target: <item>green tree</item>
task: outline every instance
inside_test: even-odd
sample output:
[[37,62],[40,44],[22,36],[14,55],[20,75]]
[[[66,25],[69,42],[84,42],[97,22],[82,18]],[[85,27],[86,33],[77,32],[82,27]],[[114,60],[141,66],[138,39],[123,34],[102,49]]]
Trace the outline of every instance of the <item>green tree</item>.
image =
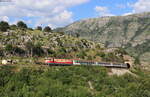
[[41,26],[37,26],[36,29],[42,31],[42,27]]
[[47,26],[42,30],[45,32],[52,32],[52,29],[48,26]]
[[27,29],[33,31],[33,28],[29,28]]
[[34,45],[33,50],[33,54],[39,56],[45,55],[44,54],[44,50],[42,48],[42,44],[40,43],[38,43]]
[[33,54],[33,50],[34,44],[31,42],[27,42],[25,45],[25,46],[27,50],[27,56],[31,56],[32,58]]
[[1,21],[0,24],[0,31],[6,32],[9,28],[9,24],[7,22],[3,21]]
[[26,24],[22,21],[18,21],[20,22],[17,22],[17,26],[20,28],[26,29],[27,28],[28,28]]

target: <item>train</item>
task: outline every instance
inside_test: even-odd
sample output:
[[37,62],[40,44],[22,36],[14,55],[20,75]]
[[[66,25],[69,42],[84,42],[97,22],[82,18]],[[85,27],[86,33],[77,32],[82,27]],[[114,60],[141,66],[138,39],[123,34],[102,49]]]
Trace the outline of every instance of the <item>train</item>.
[[50,58],[46,58],[45,60],[45,64],[51,66],[75,66],[79,65],[86,66],[100,66],[114,68],[130,68],[130,64],[128,63],[112,63],[102,62],[88,61],[77,59],[60,59]]

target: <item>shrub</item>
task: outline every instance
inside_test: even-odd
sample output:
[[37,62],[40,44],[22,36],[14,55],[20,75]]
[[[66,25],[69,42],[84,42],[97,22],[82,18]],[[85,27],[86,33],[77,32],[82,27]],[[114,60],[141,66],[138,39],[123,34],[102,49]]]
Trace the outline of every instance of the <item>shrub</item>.
[[57,53],[56,52],[56,57],[61,58],[65,57],[66,59],[67,55],[66,57],[66,52],[67,52],[65,48],[61,47],[61,49],[60,47]]
[[100,52],[96,54],[96,56],[105,57],[105,53],[104,52]]
[[106,55],[102,57],[104,61],[109,61],[113,62],[116,61],[117,62],[121,60],[119,59],[118,58],[114,53],[107,53],[109,54],[104,54]]
[[85,59],[83,58],[86,56],[88,55],[83,51],[79,52],[76,56],[79,58]]
[[0,48],[0,56],[4,56],[4,52],[2,48]]
[[126,49],[120,48],[114,51],[117,53],[123,54],[127,54],[128,53],[124,50]]
[[5,50],[9,53],[12,53],[14,51],[14,47],[10,44],[8,44],[5,46]]
[[138,57],[136,57],[134,63],[134,64],[138,64],[139,66],[140,62],[140,61]]

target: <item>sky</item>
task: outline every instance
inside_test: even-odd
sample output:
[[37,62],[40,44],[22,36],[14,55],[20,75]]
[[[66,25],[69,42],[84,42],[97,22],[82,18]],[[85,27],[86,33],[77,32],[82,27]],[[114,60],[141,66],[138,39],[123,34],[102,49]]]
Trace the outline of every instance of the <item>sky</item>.
[[79,20],[83,19],[99,17],[110,16],[123,16],[133,14],[135,13],[150,12],[150,0],[0,0],[0,21],[6,21],[10,23],[11,24],[15,24],[19,21],[23,21],[30,27],[42,26],[43,27],[48,25],[49,26],[52,28],[62,27]]

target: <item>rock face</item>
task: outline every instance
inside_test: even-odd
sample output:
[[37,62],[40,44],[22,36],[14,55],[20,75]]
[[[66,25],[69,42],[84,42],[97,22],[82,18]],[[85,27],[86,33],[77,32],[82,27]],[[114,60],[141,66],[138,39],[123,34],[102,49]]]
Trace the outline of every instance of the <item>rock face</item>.
[[107,17],[88,19],[82,20],[74,23],[63,28],[55,29],[58,31],[62,31],[68,34],[78,36],[87,39],[97,42],[104,43],[106,47],[124,47],[132,55],[137,58],[144,61],[145,59],[149,65],[150,62],[148,58],[147,60],[147,54],[149,57],[150,49],[150,11],[149,13],[133,14],[134,15],[123,16]]

